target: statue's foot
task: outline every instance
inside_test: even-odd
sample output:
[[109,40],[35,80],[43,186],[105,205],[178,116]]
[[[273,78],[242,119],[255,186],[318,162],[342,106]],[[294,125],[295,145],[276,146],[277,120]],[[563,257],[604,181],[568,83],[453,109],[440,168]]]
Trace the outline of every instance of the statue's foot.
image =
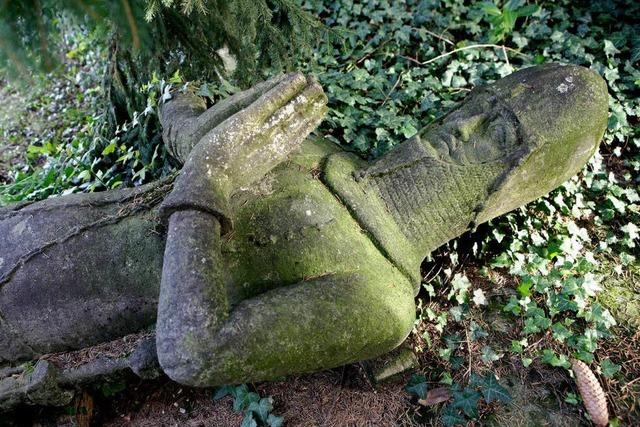
[[20,404],[61,406],[69,403],[73,397],[72,391],[62,389],[59,385],[58,378],[58,370],[50,363],[44,360],[40,360],[32,367],[25,365],[4,378],[0,380],[0,411],[6,411],[11,409]]
[[[39,360],[34,364],[26,363],[17,367],[7,367],[0,369],[0,412],[10,410],[21,404],[49,406],[60,406],[68,404],[79,387],[100,381],[125,377],[129,371],[144,379],[154,379],[162,374],[156,355],[155,344],[155,336],[151,335],[137,341],[131,350],[121,356],[105,356],[102,352],[89,349],[85,349],[75,352],[46,356],[49,358]],[[102,355],[78,362],[78,355],[83,352],[89,354],[97,353]],[[60,361],[67,360],[66,364]]]

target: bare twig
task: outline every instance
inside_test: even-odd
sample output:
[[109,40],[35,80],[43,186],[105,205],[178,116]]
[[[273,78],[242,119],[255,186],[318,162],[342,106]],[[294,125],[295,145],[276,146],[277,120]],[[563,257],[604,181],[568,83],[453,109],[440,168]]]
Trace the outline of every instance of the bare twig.
[[451,40],[447,38],[442,35],[448,29],[445,29],[439,34],[436,33],[423,28],[412,27],[413,30],[420,31],[424,31],[428,34],[442,41],[451,45],[455,45],[454,41]]
[[510,66],[510,65],[507,53],[506,48],[503,44],[502,46],[502,50],[505,58],[506,63]]
[[451,45],[455,45],[454,42],[443,36],[430,31],[426,29],[423,29],[426,33]]
[[401,55],[397,55],[400,57],[404,59],[406,59],[419,65],[422,65],[422,63],[416,59],[412,57]]
[[471,49],[490,48],[507,50],[513,52],[517,55],[525,57],[529,57],[529,55],[524,54],[515,49],[510,48],[503,45],[487,44],[473,44],[475,45],[466,46],[447,52],[425,61],[420,64],[422,65],[426,65],[433,62],[438,60],[449,56],[458,52],[467,50]]
[[385,105],[385,104],[388,100],[391,94],[396,88],[402,79],[404,74],[405,73],[400,73],[395,83],[391,89],[387,94],[382,104],[381,103],[381,107]]

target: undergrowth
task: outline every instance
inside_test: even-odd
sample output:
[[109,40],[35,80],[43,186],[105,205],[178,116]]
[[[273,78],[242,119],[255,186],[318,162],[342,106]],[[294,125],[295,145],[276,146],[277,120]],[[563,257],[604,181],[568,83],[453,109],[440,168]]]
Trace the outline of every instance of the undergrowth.
[[[417,421],[453,425],[489,420],[493,411],[508,405],[510,388],[505,386],[513,372],[542,372],[562,407],[579,404],[579,397],[570,379],[570,358],[582,359],[596,371],[607,391],[615,423],[632,424],[640,421],[640,384],[632,381],[640,375],[636,354],[639,348],[637,331],[615,323],[616,306],[605,296],[610,281],[629,283],[640,280],[637,264],[640,215],[638,187],[640,163],[640,25],[640,5],[624,0],[583,3],[510,0],[469,4],[458,0],[356,1],[304,1],[303,5],[343,37],[317,46],[311,61],[298,66],[317,75],[328,96],[330,111],[320,130],[327,138],[365,157],[377,157],[408,138],[463,99],[473,87],[493,81],[523,67],[554,61],[580,64],[596,71],[608,82],[610,115],[607,130],[599,152],[581,172],[549,195],[439,249],[427,263],[412,342],[424,366],[410,385],[412,392],[424,398],[434,383],[451,389],[449,402],[415,410]],[[43,110],[75,98],[83,107],[62,108],[51,131],[30,139],[26,165],[14,170],[6,183],[0,185],[0,204],[23,200],[36,200],[63,193],[102,190],[140,184],[161,176],[172,169],[158,135],[157,104],[173,86],[195,85],[210,104],[238,90],[232,83],[184,82],[179,74],[156,77],[144,87],[149,106],[108,138],[101,131],[100,73],[104,58],[103,48],[88,33],[79,32],[68,39],[68,65],[62,76],[55,76],[53,90],[32,97],[32,108]],[[269,425],[268,402],[243,389],[224,389],[242,402],[249,423]],[[502,399],[486,398],[491,389],[500,390]]]

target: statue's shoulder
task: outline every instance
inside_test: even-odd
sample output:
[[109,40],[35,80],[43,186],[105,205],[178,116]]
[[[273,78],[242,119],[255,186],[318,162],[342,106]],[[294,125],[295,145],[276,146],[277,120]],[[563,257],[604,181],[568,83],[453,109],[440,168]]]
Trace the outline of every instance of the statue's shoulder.
[[420,284],[420,273],[419,268],[423,255],[414,251],[390,213],[383,200],[379,197],[379,193],[364,180],[358,179],[359,171],[363,170],[369,163],[352,153],[342,151],[333,153],[326,157],[322,172],[322,180],[332,193],[343,203],[385,256],[412,282],[417,292]]

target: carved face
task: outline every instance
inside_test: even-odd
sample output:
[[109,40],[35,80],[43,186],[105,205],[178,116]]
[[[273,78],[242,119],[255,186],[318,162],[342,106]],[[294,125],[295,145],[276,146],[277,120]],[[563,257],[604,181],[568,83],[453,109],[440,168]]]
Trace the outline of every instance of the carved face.
[[439,159],[460,165],[479,164],[493,162],[509,157],[521,146],[522,140],[518,134],[519,124],[516,117],[510,110],[499,98],[488,91],[484,90],[472,93],[461,106],[421,132],[420,138],[434,149]]
[[356,179],[371,179],[401,226],[405,235],[417,242],[420,251],[429,251],[468,229],[521,206],[544,195],[578,172],[597,149],[607,123],[607,84],[595,73],[582,67],[551,64],[521,70],[488,86],[476,89],[454,110],[355,175]]
[[[507,141],[506,151],[512,150],[506,158],[504,174],[496,182],[477,219],[477,223],[481,223],[518,207],[546,194],[580,171],[597,149],[607,124],[608,96],[606,84],[597,73],[582,67],[557,64],[528,68],[512,74],[488,87],[484,90],[494,96],[507,112],[502,118],[514,124],[517,137],[513,142],[498,137],[497,141],[490,143],[484,141],[478,144],[485,146],[499,146]],[[483,104],[480,100],[471,103]],[[489,152],[484,147],[480,152]]]

